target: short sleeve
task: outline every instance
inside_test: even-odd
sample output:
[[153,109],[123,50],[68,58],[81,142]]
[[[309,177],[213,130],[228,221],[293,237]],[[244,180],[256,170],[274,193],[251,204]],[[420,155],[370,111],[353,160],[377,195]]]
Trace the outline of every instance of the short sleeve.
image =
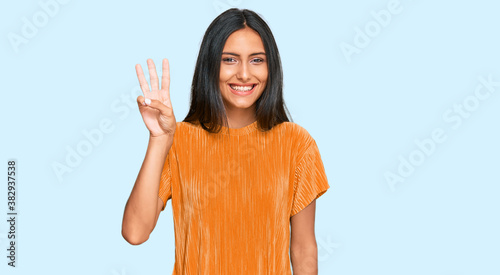
[[318,198],[326,192],[329,187],[324,167],[318,147],[314,139],[312,140],[297,164],[295,171],[294,182],[294,191],[292,207],[290,217],[299,212],[311,203],[313,200]]
[[163,201],[163,206],[161,210],[163,211],[165,209],[167,201],[171,199],[172,191],[172,167],[173,157],[175,154],[174,150],[174,146],[172,145],[167,155],[162,171],[160,179],[159,193],[158,194],[159,198]]

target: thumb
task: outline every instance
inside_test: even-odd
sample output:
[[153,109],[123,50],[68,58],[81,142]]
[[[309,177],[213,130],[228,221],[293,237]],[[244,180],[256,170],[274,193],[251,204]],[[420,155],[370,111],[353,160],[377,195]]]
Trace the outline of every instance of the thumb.
[[136,101],[138,101],[136,102],[140,105],[144,105],[142,106],[146,105],[145,102],[145,98],[142,96],[138,96]]
[[161,114],[166,115],[168,114],[168,107],[164,105],[161,101],[153,99],[147,98],[146,97],[143,103],[143,104],[159,111],[160,111]]

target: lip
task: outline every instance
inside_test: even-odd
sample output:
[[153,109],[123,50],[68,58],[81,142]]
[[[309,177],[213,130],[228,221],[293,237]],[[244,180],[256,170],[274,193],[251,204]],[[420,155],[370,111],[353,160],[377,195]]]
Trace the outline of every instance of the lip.
[[[243,96],[251,94],[254,91],[258,84],[257,83],[241,84],[233,83],[229,83],[228,86],[232,93],[238,95]],[[247,91],[238,91],[231,88],[231,85],[240,86],[250,86],[255,85],[251,90]]]

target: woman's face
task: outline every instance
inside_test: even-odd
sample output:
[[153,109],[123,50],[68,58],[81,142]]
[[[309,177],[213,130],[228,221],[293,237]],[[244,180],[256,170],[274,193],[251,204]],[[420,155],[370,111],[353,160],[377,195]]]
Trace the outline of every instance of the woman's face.
[[254,104],[265,89],[268,75],[268,68],[264,46],[259,34],[251,28],[247,27],[246,28],[235,31],[228,38],[223,49],[221,64],[219,84],[223,100],[226,108],[228,112],[238,111],[238,109],[247,109],[252,112],[255,112]]

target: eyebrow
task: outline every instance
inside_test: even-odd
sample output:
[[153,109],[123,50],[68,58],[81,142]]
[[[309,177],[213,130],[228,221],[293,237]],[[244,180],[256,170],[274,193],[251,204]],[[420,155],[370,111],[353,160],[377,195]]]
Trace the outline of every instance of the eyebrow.
[[[221,54],[227,54],[236,56],[240,56],[239,54],[228,52],[224,52]],[[262,54],[265,55],[265,52],[256,52],[258,53],[254,53],[250,54],[250,56]]]

